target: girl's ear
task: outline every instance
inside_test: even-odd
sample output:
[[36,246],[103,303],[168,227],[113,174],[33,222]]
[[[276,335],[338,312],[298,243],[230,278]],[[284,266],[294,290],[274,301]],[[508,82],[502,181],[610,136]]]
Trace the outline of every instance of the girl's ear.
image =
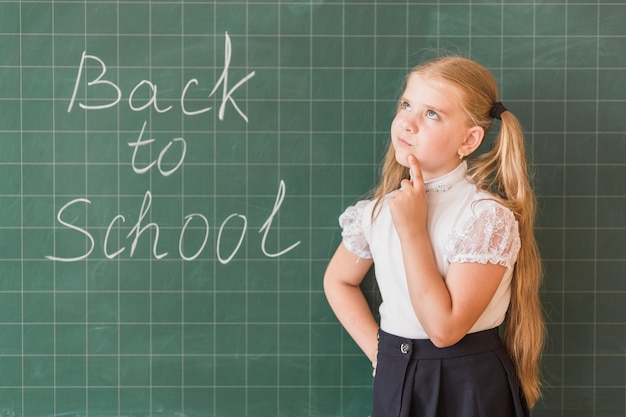
[[466,138],[461,145],[458,151],[459,155],[467,156],[474,152],[480,145],[484,137],[484,128],[477,126],[473,126],[467,130]]

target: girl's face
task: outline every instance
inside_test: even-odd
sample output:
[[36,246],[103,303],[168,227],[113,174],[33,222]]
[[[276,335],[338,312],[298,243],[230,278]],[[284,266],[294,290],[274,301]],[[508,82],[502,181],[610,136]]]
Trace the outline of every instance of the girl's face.
[[408,168],[408,155],[413,154],[417,158],[425,182],[448,173],[458,166],[461,161],[459,157],[461,153],[465,156],[472,152],[480,143],[484,134],[482,128],[470,125],[466,116],[458,103],[462,91],[447,82],[421,74],[414,74],[409,77],[406,88],[401,98],[397,114],[391,125],[391,136],[397,162]]

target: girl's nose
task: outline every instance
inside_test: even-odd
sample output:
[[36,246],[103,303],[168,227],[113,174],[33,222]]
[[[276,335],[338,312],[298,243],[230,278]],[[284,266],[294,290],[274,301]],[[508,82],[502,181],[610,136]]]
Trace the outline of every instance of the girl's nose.
[[400,127],[406,131],[410,132],[414,132],[418,129],[417,128],[414,122],[411,120],[407,118],[403,118],[400,123]]

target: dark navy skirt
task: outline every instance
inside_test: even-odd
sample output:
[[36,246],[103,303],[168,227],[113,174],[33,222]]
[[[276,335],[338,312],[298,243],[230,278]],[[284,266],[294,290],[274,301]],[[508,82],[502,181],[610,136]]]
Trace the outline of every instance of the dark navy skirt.
[[529,417],[529,412],[512,363],[506,352],[499,336],[498,328],[469,334],[456,344],[446,348],[438,348],[428,339],[411,340],[395,336],[380,330],[378,359],[373,389],[373,408],[372,417]]

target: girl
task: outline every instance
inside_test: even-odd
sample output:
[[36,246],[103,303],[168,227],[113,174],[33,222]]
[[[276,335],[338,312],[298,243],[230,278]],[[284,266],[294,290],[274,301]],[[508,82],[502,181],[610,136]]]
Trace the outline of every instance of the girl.
[[[370,200],[360,201],[340,215],[343,239],[328,266],[323,282],[328,301],[341,323],[372,362],[374,368],[373,417],[492,417],[526,416],[539,397],[538,361],[543,344],[543,324],[538,294],[541,273],[540,260],[533,230],[535,199],[529,182],[521,127],[513,114],[498,101],[497,85],[491,73],[481,65],[462,57],[442,57],[426,63],[410,72],[391,127],[391,141],[382,169],[382,177]],[[359,286],[373,263],[381,296],[380,327],[375,320]],[[490,152],[467,159],[479,146],[496,118],[501,120],[501,130]],[[506,321],[503,343],[497,327]]]

